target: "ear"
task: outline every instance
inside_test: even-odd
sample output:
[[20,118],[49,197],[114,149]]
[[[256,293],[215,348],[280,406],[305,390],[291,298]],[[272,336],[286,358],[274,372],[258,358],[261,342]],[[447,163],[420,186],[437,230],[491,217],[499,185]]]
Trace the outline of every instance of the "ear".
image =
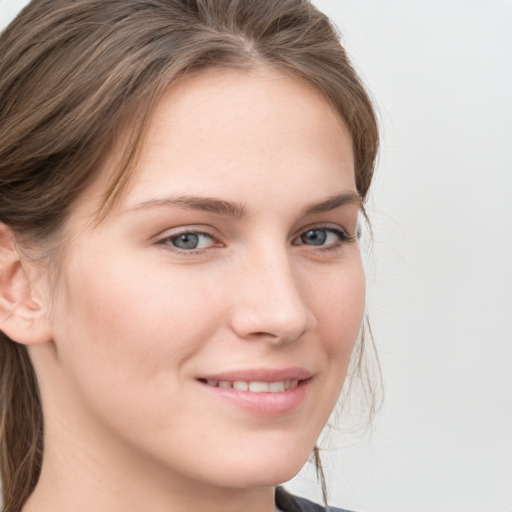
[[25,345],[33,345],[47,342],[52,339],[51,328],[40,300],[35,295],[32,289],[29,270],[30,264],[26,259],[22,257],[17,249],[13,232],[4,224],[0,222],[0,330],[12,340]]

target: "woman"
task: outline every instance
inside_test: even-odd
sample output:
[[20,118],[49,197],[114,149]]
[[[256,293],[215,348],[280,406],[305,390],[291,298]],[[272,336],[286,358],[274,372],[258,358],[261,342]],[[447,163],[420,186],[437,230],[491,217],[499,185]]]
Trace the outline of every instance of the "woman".
[[364,278],[357,241],[358,220],[371,180],[378,142],[376,122],[370,102],[326,17],[302,0],[75,0],[34,0],[3,33],[0,42],[0,174],[1,448],[4,507],[9,512],[152,510],[269,511],[322,510],[275,487],[293,476],[306,461],[339,395],[362,320],[364,305]]

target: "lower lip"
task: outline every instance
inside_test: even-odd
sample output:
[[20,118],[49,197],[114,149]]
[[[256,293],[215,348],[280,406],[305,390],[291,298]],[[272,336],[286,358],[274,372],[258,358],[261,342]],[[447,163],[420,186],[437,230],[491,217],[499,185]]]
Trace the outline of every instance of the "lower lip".
[[283,392],[270,392],[256,393],[248,391],[242,391],[231,388],[223,388],[211,386],[200,382],[200,384],[205,390],[213,395],[230,403],[246,411],[263,416],[278,416],[286,414],[298,409],[305,399],[310,381],[310,378],[299,382],[296,387]]

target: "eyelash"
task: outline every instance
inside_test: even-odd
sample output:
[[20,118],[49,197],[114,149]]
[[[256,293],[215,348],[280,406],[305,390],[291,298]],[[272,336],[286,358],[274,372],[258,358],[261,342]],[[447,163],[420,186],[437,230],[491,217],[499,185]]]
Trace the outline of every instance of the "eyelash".
[[[357,241],[357,235],[350,235],[340,228],[325,226],[314,226],[308,228],[302,232],[292,240],[292,245],[298,246],[300,245],[316,247],[316,250],[327,251],[332,251],[337,250],[345,244]],[[168,249],[180,254],[187,255],[193,255],[202,254],[213,247],[215,247],[216,241],[214,236],[209,233],[203,231],[191,229],[187,229],[165,237],[157,241],[156,244],[164,246]],[[210,246],[202,248],[183,249],[175,246],[173,241],[185,235],[191,235],[199,237],[207,237],[213,242]],[[326,240],[329,234],[335,235],[337,239],[334,243],[324,244],[316,244],[296,243],[297,240],[303,240],[303,236],[314,231],[326,232]]]
[[[173,251],[179,254],[189,255],[202,254],[207,250],[215,246],[215,240],[214,236],[206,232],[198,230],[191,229],[187,229],[167,236],[156,242],[157,245],[161,245],[168,249]],[[195,248],[189,249],[182,249],[174,245],[172,241],[186,235],[192,235],[200,237],[207,237],[212,240],[212,245],[208,247],[199,249]]]
[[[300,240],[304,241],[303,237],[312,232],[316,231],[325,232],[327,237],[331,234],[336,236],[337,240],[333,243],[327,244],[310,244],[312,247],[316,247],[317,250],[328,251],[336,250],[345,244],[357,241],[357,236],[347,234],[347,232],[337,227],[321,226],[314,226],[307,229],[297,236],[294,240]],[[308,244],[298,244],[292,243],[295,245],[303,245],[307,246]]]

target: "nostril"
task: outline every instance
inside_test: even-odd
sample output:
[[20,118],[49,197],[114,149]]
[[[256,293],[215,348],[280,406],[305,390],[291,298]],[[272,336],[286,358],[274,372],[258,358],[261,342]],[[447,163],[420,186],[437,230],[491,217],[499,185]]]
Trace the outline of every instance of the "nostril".
[[291,338],[295,339],[297,337],[294,335],[292,336],[288,334],[284,333],[280,334],[268,332],[258,331],[259,332],[249,333],[245,336],[245,340],[254,341],[280,342],[293,341]]
[[[233,308],[230,320],[232,329],[242,338],[255,341],[284,342],[293,341],[301,337],[304,332],[310,330],[313,324],[311,313],[308,309],[307,302],[301,293],[301,287],[297,285],[296,280],[290,269],[280,266],[277,270],[273,264],[259,272],[256,264],[252,273],[253,278],[243,282],[243,286],[237,289],[237,293],[234,299]],[[263,275],[263,279],[255,279]],[[261,260],[257,264],[261,266]]]

